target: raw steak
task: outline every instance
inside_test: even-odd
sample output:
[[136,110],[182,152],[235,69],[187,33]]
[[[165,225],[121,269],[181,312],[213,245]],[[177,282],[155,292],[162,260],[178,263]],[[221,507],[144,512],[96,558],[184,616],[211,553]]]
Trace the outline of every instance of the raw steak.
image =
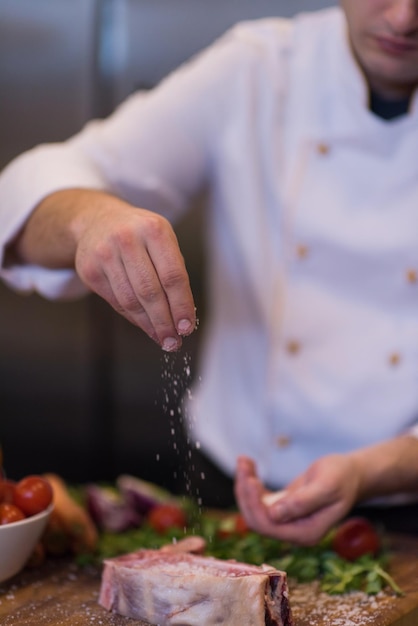
[[269,566],[254,566],[233,561],[228,561],[170,550],[157,550],[142,550],[105,561],[99,600],[100,604],[110,611],[161,626],[210,626],[215,625],[242,626],[293,626],[289,603],[286,574]]

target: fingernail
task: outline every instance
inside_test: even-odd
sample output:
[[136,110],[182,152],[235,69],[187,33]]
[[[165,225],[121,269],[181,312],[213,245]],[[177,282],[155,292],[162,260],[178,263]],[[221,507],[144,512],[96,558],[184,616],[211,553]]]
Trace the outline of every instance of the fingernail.
[[163,340],[162,347],[164,351],[170,352],[176,350],[178,346],[178,340],[174,338],[170,337],[168,337]]
[[177,329],[180,335],[181,334],[185,334],[189,332],[192,328],[192,324],[190,320],[186,319],[181,319],[178,323]]

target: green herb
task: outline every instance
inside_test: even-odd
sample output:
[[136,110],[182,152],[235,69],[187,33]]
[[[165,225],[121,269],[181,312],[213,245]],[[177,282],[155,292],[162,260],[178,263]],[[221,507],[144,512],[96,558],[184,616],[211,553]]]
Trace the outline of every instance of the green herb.
[[[367,555],[352,563],[341,558],[322,544],[314,547],[293,547],[250,531],[245,537],[217,538],[216,533],[216,521],[212,519],[203,519],[199,533],[191,532],[186,534],[199,534],[205,537],[207,542],[207,555],[223,559],[234,559],[238,561],[259,565],[265,563],[287,572],[288,577],[300,583],[305,583],[319,580],[321,590],[331,594],[342,594],[357,589],[371,595],[378,593],[388,586],[397,594],[401,595],[402,591],[386,570],[387,554],[375,559]],[[166,535],[160,535],[144,523],[142,527],[119,534],[101,533],[98,550],[94,557],[90,555],[80,555],[77,562],[82,566],[93,561],[99,563],[104,559],[113,557],[143,548],[156,549],[172,541],[179,540],[186,536],[184,532],[174,529]]]
[[398,595],[402,595],[402,591],[388,572],[389,554],[386,547],[378,557],[364,556],[353,562],[343,559],[331,550],[331,533],[315,546],[309,547],[296,547],[251,531],[243,536],[232,535],[226,538],[219,536],[220,516],[211,512],[201,511],[191,500],[184,500],[182,504],[190,521],[187,532],[173,528],[168,534],[160,535],[145,522],[141,527],[120,533],[105,532],[100,534],[98,550],[95,555],[79,555],[78,562],[81,566],[92,562],[100,564],[102,560],[144,548],[157,549],[166,544],[183,538],[188,535],[199,535],[205,538],[207,543],[206,555],[222,559],[231,559],[256,565],[267,564],[287,572],[288,577],[300,583],[319,581],[320,589],[330,594],[341,594],[356,590],[360,590],[373,596],[388,586]]

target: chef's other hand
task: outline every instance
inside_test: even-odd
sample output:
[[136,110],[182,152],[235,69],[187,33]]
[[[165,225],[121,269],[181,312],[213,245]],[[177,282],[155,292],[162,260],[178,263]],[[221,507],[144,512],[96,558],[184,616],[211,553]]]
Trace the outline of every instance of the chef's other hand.
[[38,206],[31,216],[16,243],[14,252],[19,260],[47,267],[58,268],[74,267],[81,279],[89,288],[107,301],[117,312],[142,329],[166,351],[176,350],[181,344],[181,337],[189,334],[194,330],[196,323],[194,302],[184,261],[173,229],[165,218],[155,213],[135,207],[116,197],[100,191],[77,189],[67,189],[50,194]]
[[235,486],[235,492],[238,504],[249,526],[259,533],[282,540],[302,545],[314,545],[327,533],[330,528],[347,514],[356,501],[360,482],[359,471],[352,457],[343,455],[329,455],[314,462],[307,471],[290,483],[285,490],[277,492],[267,491],[258,477],[255,463],[247,457],[238,458]]

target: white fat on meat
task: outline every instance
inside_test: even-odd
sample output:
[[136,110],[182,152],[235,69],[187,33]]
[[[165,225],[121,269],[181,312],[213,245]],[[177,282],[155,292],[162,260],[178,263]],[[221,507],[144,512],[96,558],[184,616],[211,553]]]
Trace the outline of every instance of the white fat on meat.
[[109,611],[160,626],[293,626],[289,603],[286,574],[269,566],[257,566],[166,550],[140,550],[133,553],[104,561],[99,603]]

